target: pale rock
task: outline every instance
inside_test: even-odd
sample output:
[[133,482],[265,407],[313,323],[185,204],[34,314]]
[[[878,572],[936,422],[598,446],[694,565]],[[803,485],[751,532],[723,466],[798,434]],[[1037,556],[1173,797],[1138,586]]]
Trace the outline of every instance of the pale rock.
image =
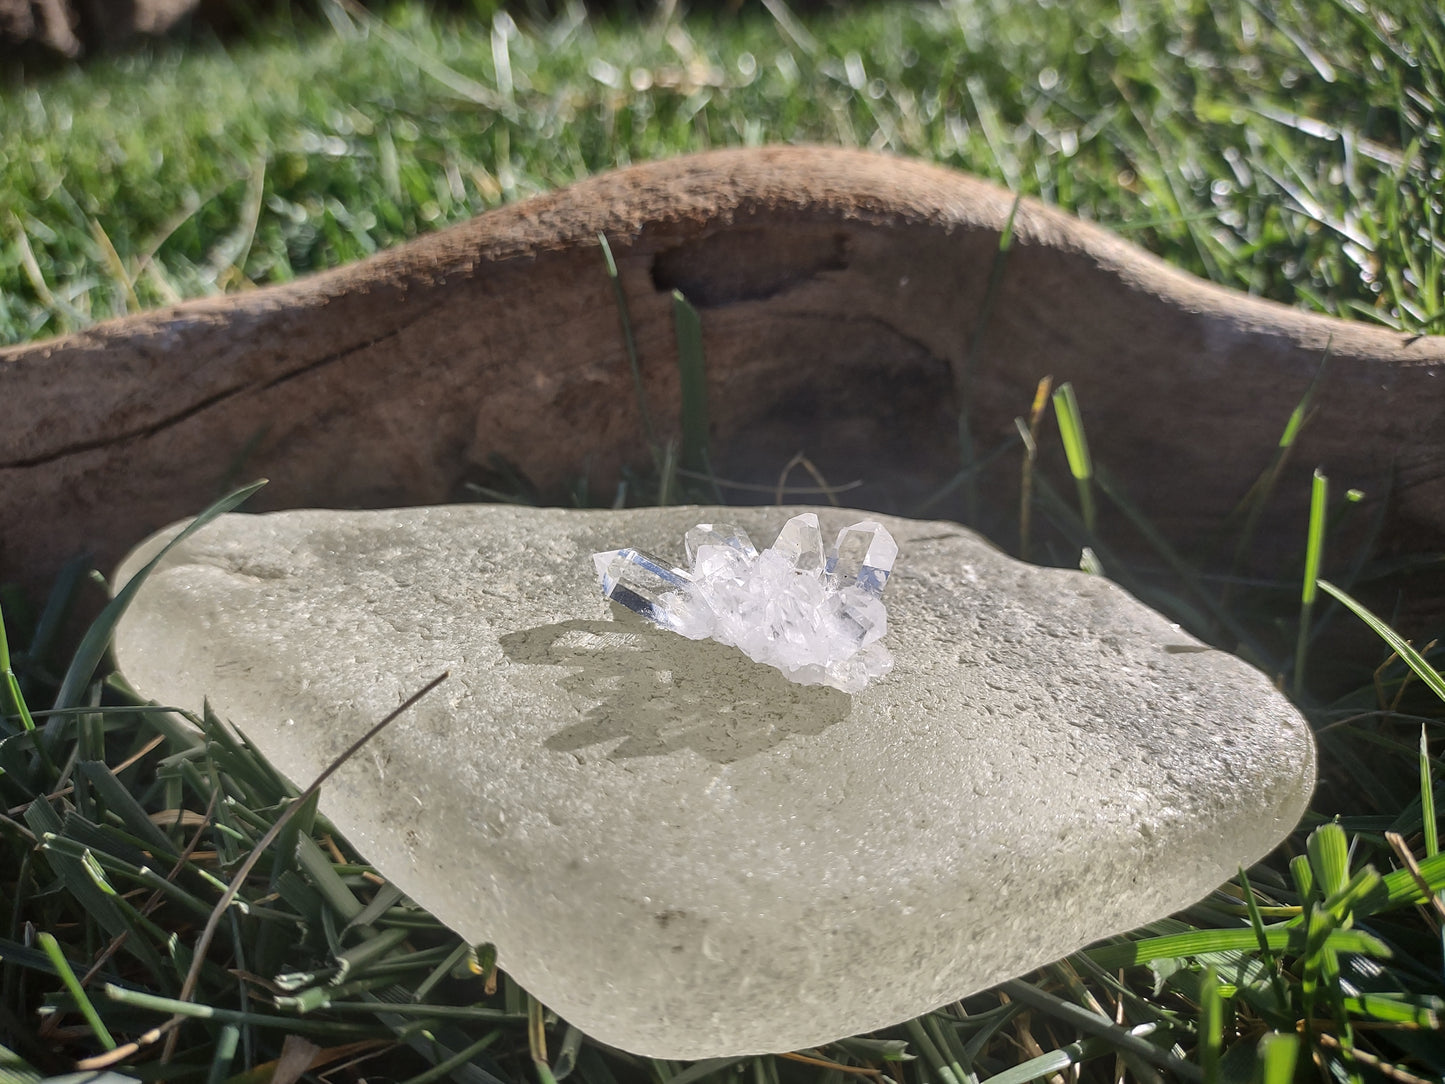
[[[323,791],[325,811],[390,880],[470,941],[495,943],[501,964],[539,999],[600,1040],[644,1055],[684,1059],[802,1048],[899,1021],[1191,904],[1270,849],[1296,825],[1314,784],[1315,752],[1308,726],[1263,675],[1234,657],[1205,647],[1105,579],[1017,563],[956,525],[879,517],[901,549],[888,589],[888,635],[895,669],[856,695],[795,684],[730,647],[661,630],[600,598],[591,554],[624,541],[681,563],[684,532],[715,519],[770,539],[794,509],[673,509],[603,512],[456,506],[371,512],[304,511],[222,518],[180,546],[138,594],[116,633],[120,667],[147,696],[193,708],[208,698],[293,780],[305,783],[369,726],[443,669],[452,677],[361,752]],[[124,583],[175,529],[133,552],[117,574]],[[828,537],[860,514],[821,509]]]

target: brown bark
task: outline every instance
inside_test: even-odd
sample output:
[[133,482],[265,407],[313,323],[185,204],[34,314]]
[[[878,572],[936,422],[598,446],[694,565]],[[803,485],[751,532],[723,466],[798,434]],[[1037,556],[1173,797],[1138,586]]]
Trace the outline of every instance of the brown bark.
[[[552,491],[584,472],[596,492],[610,493],[622,465],[649,462],[618,319],[596,236],[609,236],[630,305],[648,398],[663,434],[674,435],[678,389],[670,295],[679,288],[702,312],[717,475],[766,482],[801,449],[835,482],[863,478],[846,503],[907,514],[958,471],[957,413],[965,406],[980,454],[1009,440],[1042,375],[1075,383],[1095,456],[1174,546],[1199,551],[1269,462],[1286,421],[1331,352],[1310,420],[1262,522],[1257,568],[1275,569],[1302,544],[1310,469],[1323,464],[1338,489],[1357,485],[1369,495],[1355,523],[1382,507],[1386,552],[1438,550],[1445,539],[1444,341],[1317,317],[1200,282],[1100,229],[1027,199],[1018,206],[1013,247],[999,265],[997,252],[1012,196],[974,178],[917,162],[833,149],[769,148],[705,154],[621,170],[509,207],[342,269],[251,293],[194,302],[96,326],[77,335],[0,352],[0,577],[40,588],[70,552],[86,546],[105,569],[147,532],[201,508],[232,481],[271,477],[256,507],[391,505],[452,500],[500,454]],[[1017,499],[1020,452],[1014,447],[979,474],[983,526],[1006,534]],[[1146,551],[1113,514],[1103,522],[1123,550]],[[958,491],[927,514],[962,515]],[[1001,277],[986,312],[985,297],[996,263]],[[1439,582],[1418,602],[1436,607]],[[1058,486],[1060,458],[1045,455]]]

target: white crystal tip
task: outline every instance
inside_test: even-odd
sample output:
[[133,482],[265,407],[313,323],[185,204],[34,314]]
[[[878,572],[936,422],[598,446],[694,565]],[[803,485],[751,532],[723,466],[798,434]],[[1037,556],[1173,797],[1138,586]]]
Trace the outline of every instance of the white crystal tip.
[[697,524],[683,539],[690,568],[685,571],[641,550],[625,548],[592,555],[604,595],[659,625],[693,639],[710,638],[739,648],[753,660],[779,669],[792,681],[857,692],[892,668],[892,656],[878,641],[887,633],[886,612],[880,597],[896,562],[898,547],[888,530],[875,521],[861,521],[840,531],[831,549],[825,552],[817,515],[806,512],[787,520],[772,547],[759,553],[743,529],[727,524]]

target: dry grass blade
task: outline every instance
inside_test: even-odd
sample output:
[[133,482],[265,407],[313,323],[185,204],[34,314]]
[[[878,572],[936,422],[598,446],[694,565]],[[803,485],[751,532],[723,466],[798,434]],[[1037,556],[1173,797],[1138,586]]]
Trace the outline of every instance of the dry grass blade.
[[820,1058],[812,1057],[801,1053],[793,1052],[779,1055],[782,1059],[789,1060],[835,1072],[853,1075],[865,1076],[875,1079],[881,1079],[883,1075],[882,1071],[877,1069],[863,1066],[851,1066]]
[[1433,890],[1405,840],[1398,832],[1385,832],[1385,839],[1407,869],[1434,911],[1437,922],[1445,919],[1445,900]]
[[1053,378],[1046,375],[1038,381],[1026,424],[1021,417],[1015,420],[1025,451],[1020,483],[1019,514],[1019,556],[1026,561],[1030,559],[1032,528],[1034,473],[1036,463],[1039,433],[1044,414],[1048,407]]
[[[836,494],[844,487],[836,488],[829,485],[825,477],[804,453],[800,451],[787,462],[780,472],[777,483],[773,491],[775,505],[782,505],[785,494],[792,492],[814,492],[823,494],[834,508],[841,506]],[[816,490],[802,491],[787,486],[787,480],[792,471],[800,465],[814,480],[817,486]]]

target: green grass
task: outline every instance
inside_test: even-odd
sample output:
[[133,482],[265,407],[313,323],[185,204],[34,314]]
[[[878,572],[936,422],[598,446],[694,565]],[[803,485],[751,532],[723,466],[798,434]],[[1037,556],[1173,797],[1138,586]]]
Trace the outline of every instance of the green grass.
[[[61,1072],[116,1045],[116,1067],[143,1080],[261,1082],[281,1057],[311,1062],[312,1073],[481,1084],[520,1081],[973,1084],[1050,1078],[1416,1082],[1445,1074],[1441,924],[1445,871],[1435,827],[1445,689],[1435,644],[1406,644],[1382,620],[1315,575],[1348,494],[1331,499],[1321,482],[1293,584],[1217,583],[1168,548],[1084,446],[1089,388],[1051,400],[1044,388],[1019,429],[1026,448],[1067,442],[1080,497],[1070,502],[1040,470],[1025,475],[1019,548],[1046,529],[1090,551],[1097,566],[1145,596],[1152,587],[1093,531],[1095,500],[1119,507],[1177,577],[1177,594],[1149,596],[1200,633],[1227,637],[1292,689],[1317,730],[1327,783],[1305,823],[1277,852],[1187,911],[885,1032],[784,1056],[681,1065],[635,1058],[594,1044],[496,971],[491,947],[463,945],[355,854],[314,806],[219,720],[142,703],[104,653],[113,610],[72,653],[59,637],[86,570],[73,564],[34,616],[5,593],[7,637],[0,637],[0,978],[0,1061],[8,1072]],[[245,288],[344,262],[490,207],[616,164],[711,146],[789,139],[876,146],[973,170],[1107,224],[1197,274],[1285,302],[1413,330],[1441,330],[1445,18],[1424,0],[1245,3],[994,3],[874,8],[804,17],[781,8],[629,24],[571,14],[549,22],[433,19],[405,9],[365,23],[334,9],[334,23],[260,29],[249,42],[164,49],[0,90],[0,341],[21,342],[170,298]],[[615,501],[709,499],[703,401],[692,397],[684,448],[655,446],[652,473],[623,478]],[[1373,681],[1338,694],[1303,665],[1322,628],[1360,621],[1378,632]],[[1277,460],[1220,535],[1221,552],[1244,555],[1279,475]],[[690,309],[678,304],[679,335],[691,342]]]
[[797,139],[875,147],[968,169],[1113,227],[1186,269],[1255,294],[1412,330],[1442,330],[1442,106],[1445,96],[1445,20],[1431,0],[1296,0],[1267,9],[1229,0],[1135,3],[980,0],[974,3],[872,6],[812,19],[776,18],[749,3],[740,12],[636,23],[568,15],[550,23],[431,18],[407,8],[378,23],[334,10],[334,23],[263,29],[251,41],[110,60],[0,92],[0,342],[20,342],[170,299],[244,288],[352,260],[491,207],[616,165],[708,147]]

